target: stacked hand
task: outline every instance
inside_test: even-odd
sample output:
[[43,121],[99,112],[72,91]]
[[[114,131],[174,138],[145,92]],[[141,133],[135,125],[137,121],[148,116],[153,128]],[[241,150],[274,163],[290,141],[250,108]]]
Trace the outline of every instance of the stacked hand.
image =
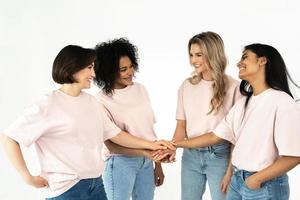
[[174,143],[171,141],[161,140],[157,140],[159,141],[154,141],[152,144],[151,149],[154,150],[165,150],[167,149],[175,151],[176,150],[175,143]]
[[152,160],[156,162],[174,162],[175,160],[176,150],[175,143],[171,141],[162,140],[158,140],[153,142],[151,147],[152,151],[146,150],[144,152],[144,156],[145,156]]
[[176,149],[174,150],[168,149],[164,149],[166,150],[161,150],[153,151],[151,154],[152,157],[154,161],[158,162],[169,163],[174,162],[177,160],[175,159],[176,153]]

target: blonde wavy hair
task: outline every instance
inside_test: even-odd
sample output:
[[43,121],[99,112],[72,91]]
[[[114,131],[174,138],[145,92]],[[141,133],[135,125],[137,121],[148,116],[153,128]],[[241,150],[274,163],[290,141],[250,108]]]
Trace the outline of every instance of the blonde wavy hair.
[[[213,79],[213,96],[211,100],[211,110],[206,114],[216,113],[220,110],[224,102],[227,87],[228,83],[227,76],[225,75],[225,71],[227,64],[227,60],[224,49],[224,44],[222,39],[217,33],[211,32],[203,32],[196,35],[189,40],[188,47],[189,52],[192,44],[198,44],[202,51],[204,57],[207,63],[208,67]],[[192,75],[192,77],[188,79],[192,85],[198,84],[202,79],[202,75],[197,73]]]

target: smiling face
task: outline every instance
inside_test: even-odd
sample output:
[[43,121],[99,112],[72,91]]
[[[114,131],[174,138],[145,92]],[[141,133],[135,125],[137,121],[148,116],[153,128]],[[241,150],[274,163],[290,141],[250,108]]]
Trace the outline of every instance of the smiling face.
[[202,51],[201,47],[197,44],[191,44],[190,51],[190,61],[191,65],[195,68],[195,71],[200,74],[201,73],[208,70],[208,68],[207,63]]
[[119,61],[119,67],[120,69],[119,74],[116,80],[115,81],[114,85],[114,89],[121,89],[133,84],[133,80],[134,72],[135,72],[134,67],[129,57],[127,56],[122,56]]
[[94,66],[94,62],[92,63],[83,69],[75,73],[73,76],[76,81],[76,83],[73,83],[78,85],[80,89],[86,89],[90,88],[92,82],[95,76]]
[[258,57],[255,53],[250,50],[245,50],[242,55],[241,59],[237,64],[238,69],[239,67],[239,78],[249,81],[253,79],[259,75],[263,75],[260,73],[264,73],[263,67],[266,63],[266,58],[264,57]]

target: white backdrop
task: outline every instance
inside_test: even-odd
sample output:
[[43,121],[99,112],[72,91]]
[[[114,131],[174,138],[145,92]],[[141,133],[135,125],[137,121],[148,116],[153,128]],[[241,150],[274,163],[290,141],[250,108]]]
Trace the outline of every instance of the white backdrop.
[[[161,1],[155,0],[150,1],[144,0],[93,0],[53,0],[49,1],[31,0],[0,0],[0,92],[0,131],[6,127],[39,95],[47,92],[58,87],[52,80],[51,75],[52,62],[61,48],[69,44],[76,44],[85,47],[94,47],[96,43],[119,37],[126,37],[138,46],[140,58],[140,71],[137,75],[137,80],[145,85],[148,89],[157,120],[156,129],[158,136],[162,138],[171,139],[175,126],[175,116],[177,89],[183,80],[188,76],[192,69],[189,65],[187,50],[187,43],[190,37],[202,31],[214,31],[220,34],[224,41],[229,62],[227,73],[236,78],[238,73],[236,65],[241,55],[243,45],[256,42],[271,44],[279,50],[285,60],[291,74],[296,82],[300,83],[300,73],[298,61],[300,53],[300,29],[297,21],[300,19],[299,4],[296,0],[258,0],[246,1],[236,0],[218,1],[188,0],[184,1],[168,0]],[[37,200],[41,199],[39,191],[25,184],[9,163],[1,147],[0,150],[0,200]],[[155,200],[175,199],[180,200],[180,151],[176,163],[163,165],[166,177],[164,185],[156,190]],[[300,182],[300,166],[290,172],[291,200],[300,200],[300,191],[296,189]],[[39,172],[38,162],[36,158],[34,148],[23,149],[30,169],[34,174]],[[210,200],[208,192],[203,199]],[[90,91],[95,92],[95,88]]]

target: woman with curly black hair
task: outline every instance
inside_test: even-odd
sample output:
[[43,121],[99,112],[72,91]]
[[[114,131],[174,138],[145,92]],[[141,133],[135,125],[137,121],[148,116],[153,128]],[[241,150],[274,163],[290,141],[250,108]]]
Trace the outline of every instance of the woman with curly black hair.
[[[120,129],[125,130],[133,135],[149,141],[156,141],[156,136],[153,126],[155,119],[147,91],[143,85],[139,83],[133,82],[134,75],[138,68],[138,63],[137,48],[125,38],[121,38],[110,41],[101,43],[96,46],[96,51],[97,57],[95,70],[96,74],[95,82],[103,90],[97,96],[106,109],[108,115],[111,119]],[[153,200],[155,186],[163,185],[164,175],[160,163],[155,163],[155,169],[153,169],[153,163],[149,151],[124,148],[109,141],[105,143],[109,150],[107,155],[106,168],[103,176],[104,180],[104,186],[109,200],[128,200],[132,197],[133,200]]]

